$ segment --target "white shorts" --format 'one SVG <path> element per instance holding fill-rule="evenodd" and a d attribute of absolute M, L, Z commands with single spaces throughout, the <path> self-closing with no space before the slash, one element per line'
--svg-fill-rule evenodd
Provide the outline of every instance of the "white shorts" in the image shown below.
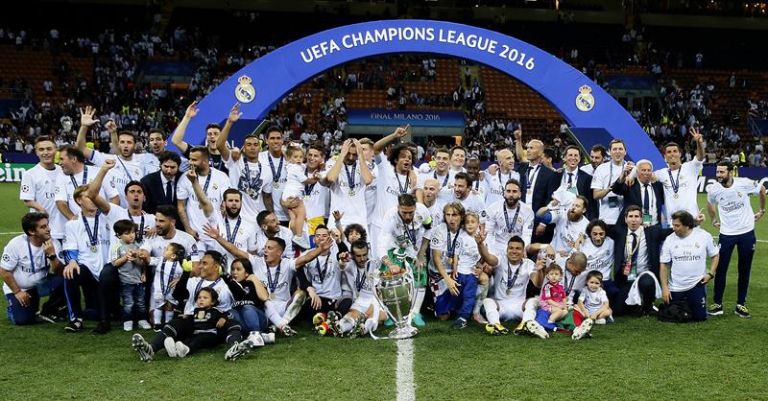
<path fill-rule="evenodd" d="M 512 320 L 521 320 L 523 317 L 523 303 L 515 300 L 504 299 L 506 300 L 495 300 L 499 308 L 499 318 L 501 322 Z"/>
<path fill-rule="evenodd" d="M 353 303 L 350 309 L 355 310 L 365 315 L 370 307 L 373 306 L 373 315 L 374 317 L 378 316 L 381 309 L 381 307 L 377 299 L 373 296 L 368 296 L 366 297 L 358 297 Z"/>

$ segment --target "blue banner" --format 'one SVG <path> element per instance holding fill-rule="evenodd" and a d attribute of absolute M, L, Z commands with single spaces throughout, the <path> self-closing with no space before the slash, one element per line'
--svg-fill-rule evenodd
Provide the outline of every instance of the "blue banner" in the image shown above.
<path fill-rule="evenodd" d="M 463 128 L 465 124 L 464 114 L 462 112 L 448 111 L 420 111 L 398 110 L 374 109 L 349 109 L 347 115 L 347 119 L 348 125 L 386 126 L 395 127 L 407 125 L 425 127 L 458 127 Z"/>
<path fill-rule="evenodd" d="M 467 59 L 493 67 L 520 81 L 538 93 L 558 111 L 572 128 L 603 128 L 612 136 L 624 139 L 631 160 L 649 159 L 656 165 L 662 165 L 663 158 L 651 140 L 629 113 L 608 93 L 582 73 L 556 57 L 530 44 L 500 33 L 472 26 L 440 21 L 403 19 L 367 22 L 330 29 L 292 42 L 252 62 L 223 82 L 199 102 L 199 113 L 188 126 L 187 143 L 203 143 L 207 123 L 223 121 L 236 101 L 242 104 L 243 119 L 262 120 L 279 100 L 301 83 L 336 66 L 355 60 L 378 55 L 404 53 L 429 53 Z M 243 137 L 232 135 L 232 139 L 239 145 Z"/>

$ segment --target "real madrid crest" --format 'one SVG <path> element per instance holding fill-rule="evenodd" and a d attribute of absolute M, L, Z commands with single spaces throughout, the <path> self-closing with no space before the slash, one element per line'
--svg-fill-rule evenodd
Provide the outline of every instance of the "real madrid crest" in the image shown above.
<path fill-rule="evenodd" d="M 252 80 L 249 76 L 245 75 L 238 78 L 239 83 L 235 90 L 235 96 L 238 101 L 242 103 L 248 103 L 252 102 L 255 98 L 256 93 L 255 88 L 251 85 Z"/>
<path fill-rule="evenodd" d="M 581 111 L 586 112 L 590 111 L 594 108 L 595 104 L 595 97 L 591 94 L 592 90 L 591 87 L 587 85 L 584 85 L 579 88 L 579 93 L 576 97 L 576 107 Z"/>

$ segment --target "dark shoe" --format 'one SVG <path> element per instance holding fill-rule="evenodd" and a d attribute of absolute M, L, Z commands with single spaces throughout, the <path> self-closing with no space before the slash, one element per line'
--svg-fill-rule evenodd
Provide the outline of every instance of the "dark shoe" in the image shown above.
<path fill-rule="evenodd" d="M 82 319 L 75 319 L 77 320 L 70 321 L 65 327 L 65 331 L 74 333 L 82 331 L 83 327 L 83 324 Z"/>
<path fill-rule="evenodd" d="M 467 320 L 461 317 L 458 317 L 454 322 L 452 326 L 453 329 L 463 329 L 467 327 Z"/>

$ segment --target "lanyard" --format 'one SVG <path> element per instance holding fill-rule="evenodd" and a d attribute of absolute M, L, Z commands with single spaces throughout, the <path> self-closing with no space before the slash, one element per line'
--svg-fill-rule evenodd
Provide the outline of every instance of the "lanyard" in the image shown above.
<path fill-rule="evenodd" d="M 518 204 L 515 214 L 512 220 L 511 225 L 508 218 L 508 214 L 506 204 L 506 200 L 502 206 L 506 225 L 507 231 L 507 233 L 512 233 L 516 224 L 519 214 L 521 207 L 519 203 Z"/>
<path fill-rule="evenodd" d="M 277 265 L 276 272 L 276 273 L 273 280 L 272 274 L 271 276 L 269 267 L 267 267 L 267 272 L 268 286 L 270 294 L 272 294 L 275 290 L 277 286 L 280 274 L 281 267 L 281 263 Z"/>
<path fill-rule="evenodd" d="M 356 184 L 355 179 L 356 167 L 356 163 L 353 163 L 352 166 L 351 173 L 349 170 L 347 165 L 343 164 L 344 169 L 346 173 L 346 175 L 348 179 L 349 191 L 354 191 Z"/>
<path fill-rule="evenodd" d="M 207 191 L 210 183 L 211 177 L 213 174 L 212 170 L 209 170 L 208 175 L 206 178 L 206 180 L 203 187 L 203 191 L 207 196 Z"/>
<path fill-rule="evenodd" d="M 123 169 L 129 180 L 129 181 L 133 181 L 133 179 L 130 173 L 126 167 L 124 163 L 120 157 L 116 157 L 117 161 L 119 161 Z"/>
<path fill-rule="evenodd" d="M 36 270 L 33 253 L 32 252 L 31 246 L 28 236 L 27 238 L 27 242 L 29 255 L 30 265 L 31 263 L 32 272 L 30 272 L 34 275 L 36 271 Z M 42 266 L 47 270 L 49 269 L 48 259 L 47 259 L 44 254 Z"/>
<path fill-rule="evenodd" d="M 454 257 L 456 244 L 461 231 L 461 228 L 459 228 L 452 242 L 451 240 L 450 231 L 451 230 L 447 230 L 447 249 L 448 257 L 450 258 Z"/>
<path fill-rule="evenodd" d="M 355 285 L 356 287 L 357 292 L 359 292 L 362 288 L 365 282 L 365 281 L 368 271 L 370 264 L 370 259 L 366 264 L 363 274 L 360 273 L 359 269 L 356 269 Z"/>
<path fill-rule="evenodd" d="M 507 266 L 508 264 L 507 273 L 508 279 L 507 284 L 507 288 L 508 290 L 513 288 L 515 283 L 518 278 L 520 269 L 521 269 L 523 262 L 523 261 L 520 262 L 512 275 L 511 264 L 508 259 L 507 261 Z"/>
<path fill-rule="evenodd" d="M 230 231 L 230 227 L 229 218 L 225 216 L 225 226 L 227 234 L 227 241 L 233 244 L 235 244 L 236 237 L 240 226 L 242 221 L 242 217 L 238 215 L 238 218 L 234 228 L 233 232 Z"/>
<path fill-rule="evenodd" d="M 136 241 L 140 243 L 143 241 L 144 230 L 145 224 L 145 217 L 143 213 L 143 211 L 140 220 L 139 228 L 136 237 Z M 130 219 L 135 223 L 133 224 L 137 223 L 133 220 L 133 216 L 129 215 Z"/>
<path fill-rule="evenodd" d="M 416 249 L 416 247 L 415 228 L 412 221 L 409 228 L 408 223 L 407 225 L 401 215 L 398 212 L 398 217 L 399 217 L 403 225 L 406 234 L 409 240 Z"/>
<path fill-rule="evenodd" d="M 612 177 L 612 176 L 614 165 L 613 161 L 611 161 L 610 164 L 609 176 L 609 180 L 608 185 L 610 186 L 614 181 Z M 619 174 L 621 174 L 621 172 L 623 172 L 626 162 L 624 161 L 622 161 L 622 166 Z"/>
<path fill-rule="evenodd" d="M 668 169 L 668 173 L 670 181 L 670 183 L 673 189 L 674 194 L 677 195 L 680 185 L 680 173 L 682 169 L 683 168 L 679 168 L 677 171 L 677 181 L 674 180 L 672 176 L 671 170 Z"/>
<path fill-rule="evenodd" d="M 204 279 L 201 278 L 201 279 L 196 286 L 195 291 L 194 297 L 196 299 L 201 288 L 203 283 Z M 207 288 L 212 288 L 216 286 L 221 280 L 221 276 L 214 281 L 210 284 L 205 287 Z"/>
<path fill-rule="evenodd" d="M 305 185 L 304 188 L 305 196 L 310 196 L 312 193 L 314 188 L 317 183 L 318 182 L 313 182 L 315 183 Z M 309 177 L 309 173 L 307 168 L 305 168 L 305 174 L 308 178 Z"/>
<path fill-rule="evenodd" d="M 564 280 L 566 284 L 566 289 L 565 287 L 566 293 L 566 294 L 570 294 L 573 286 L 574 285 L 576 276 L 572 275 L 574 274 L 569 273 L 571 276 L 571 280 L 569 284 L 567 278 L 566 279 L 564 275 Z"/>
<path fill-rule="evenodd" d="M 506 181 L 502 181 L 501 168 L 499 168 L 498 173 L 497 172 L 500 185 L 501 193 L 502 194 L 503 194 L 505 190 Z M 511 180 L 511 170 L 507 177 L 507 181 L 509 181 L 510 178 Z"/>
<path fill-rule="evenodd" d="M 92 231 L 89 225 L 85 216 L 81 214 L 81 215 L 89 240 L 91 246 L 96 246 L 98 242 L 98 237 L 99 215 L 102 213 L 99 211 L 97 211 L 94 220 L 94 227 Z"/>
<path fill-rule="evenodd" d="M 160 275 L 161 291 L 164 296 L 167 295 L 170 290 L 170 285 L 174 277 L 175 272 L 178 261 L 173 261 L 172 265 L 171 265 L 167 281 L 167 283 L 164 282 L 163 279 L 165 268 L 167 261 L 163 260 L 163 262 L 161 266 Z M 202 280 L 198 285 L 195 292 L 197 293 L 202 282 Z"/>
<path fill-rule="evenodd" d="M 84 166 L 82 180 L 82 184 L 80 185 L 85 185 L 87 181 L 88 171 L 87 167 Z M 70 178 L 74 188 L 77 188 L 78 186 L 73 174 L 68 175 Z"/>
<path fill-rule="evenodd" d="M 444 180 L 440 187 L 442 189 L 443 187 L 447 185 L 450 173 L 446 173 Z M 435 170 L 433 174 L 434 179 L 438 179 L 437 173 Z"/>
<path fill-rule="evenodd" d="M 320 279 L 320 281 L 321 285 L 324 281 L 328 269 L 328 265 L 330 258 L 330 252 L 327 256 L 323 266 L 323 267 L 322 271 L 320 268 L 319 255 L 318 257 L 315 261 L 315 265 L 318 272 L 318 275 Z"/>
<path fill-rule="evenodd" d="M 253 186 L 253 181 L 251 177 L 251 171 L 249 166 L 249 162 L 246 160 L 244 160 L 244 165 L 245 181 L 247 184 L 249 188 Z M 260 178 L 261 174 L 262 167 L 260 163 L 257 163 L 259 167 L 258 170 L 258 175 Z"/>
<path fill-rule="evenodd" d="M 394 174 L 397 180 L 400 193 L 400 194 L 404 194 L 408 192 L 409 183 L 409 179 L 407 175 L 405 181 L 405 187 L 403 187 L 398 174 L 397 171 L 394 171 Z"/>
<path fill-rule="evenodd" d="M 269 162 L 273 177 L 273 183 L 275 184 L 279 184 L 280 176 L 281 173 L 283 168 L 284 157 L 280 155 L 277 171 L 275 169 L 273 160 L 271 155 L 268 154 L 267 157 Z"/>

